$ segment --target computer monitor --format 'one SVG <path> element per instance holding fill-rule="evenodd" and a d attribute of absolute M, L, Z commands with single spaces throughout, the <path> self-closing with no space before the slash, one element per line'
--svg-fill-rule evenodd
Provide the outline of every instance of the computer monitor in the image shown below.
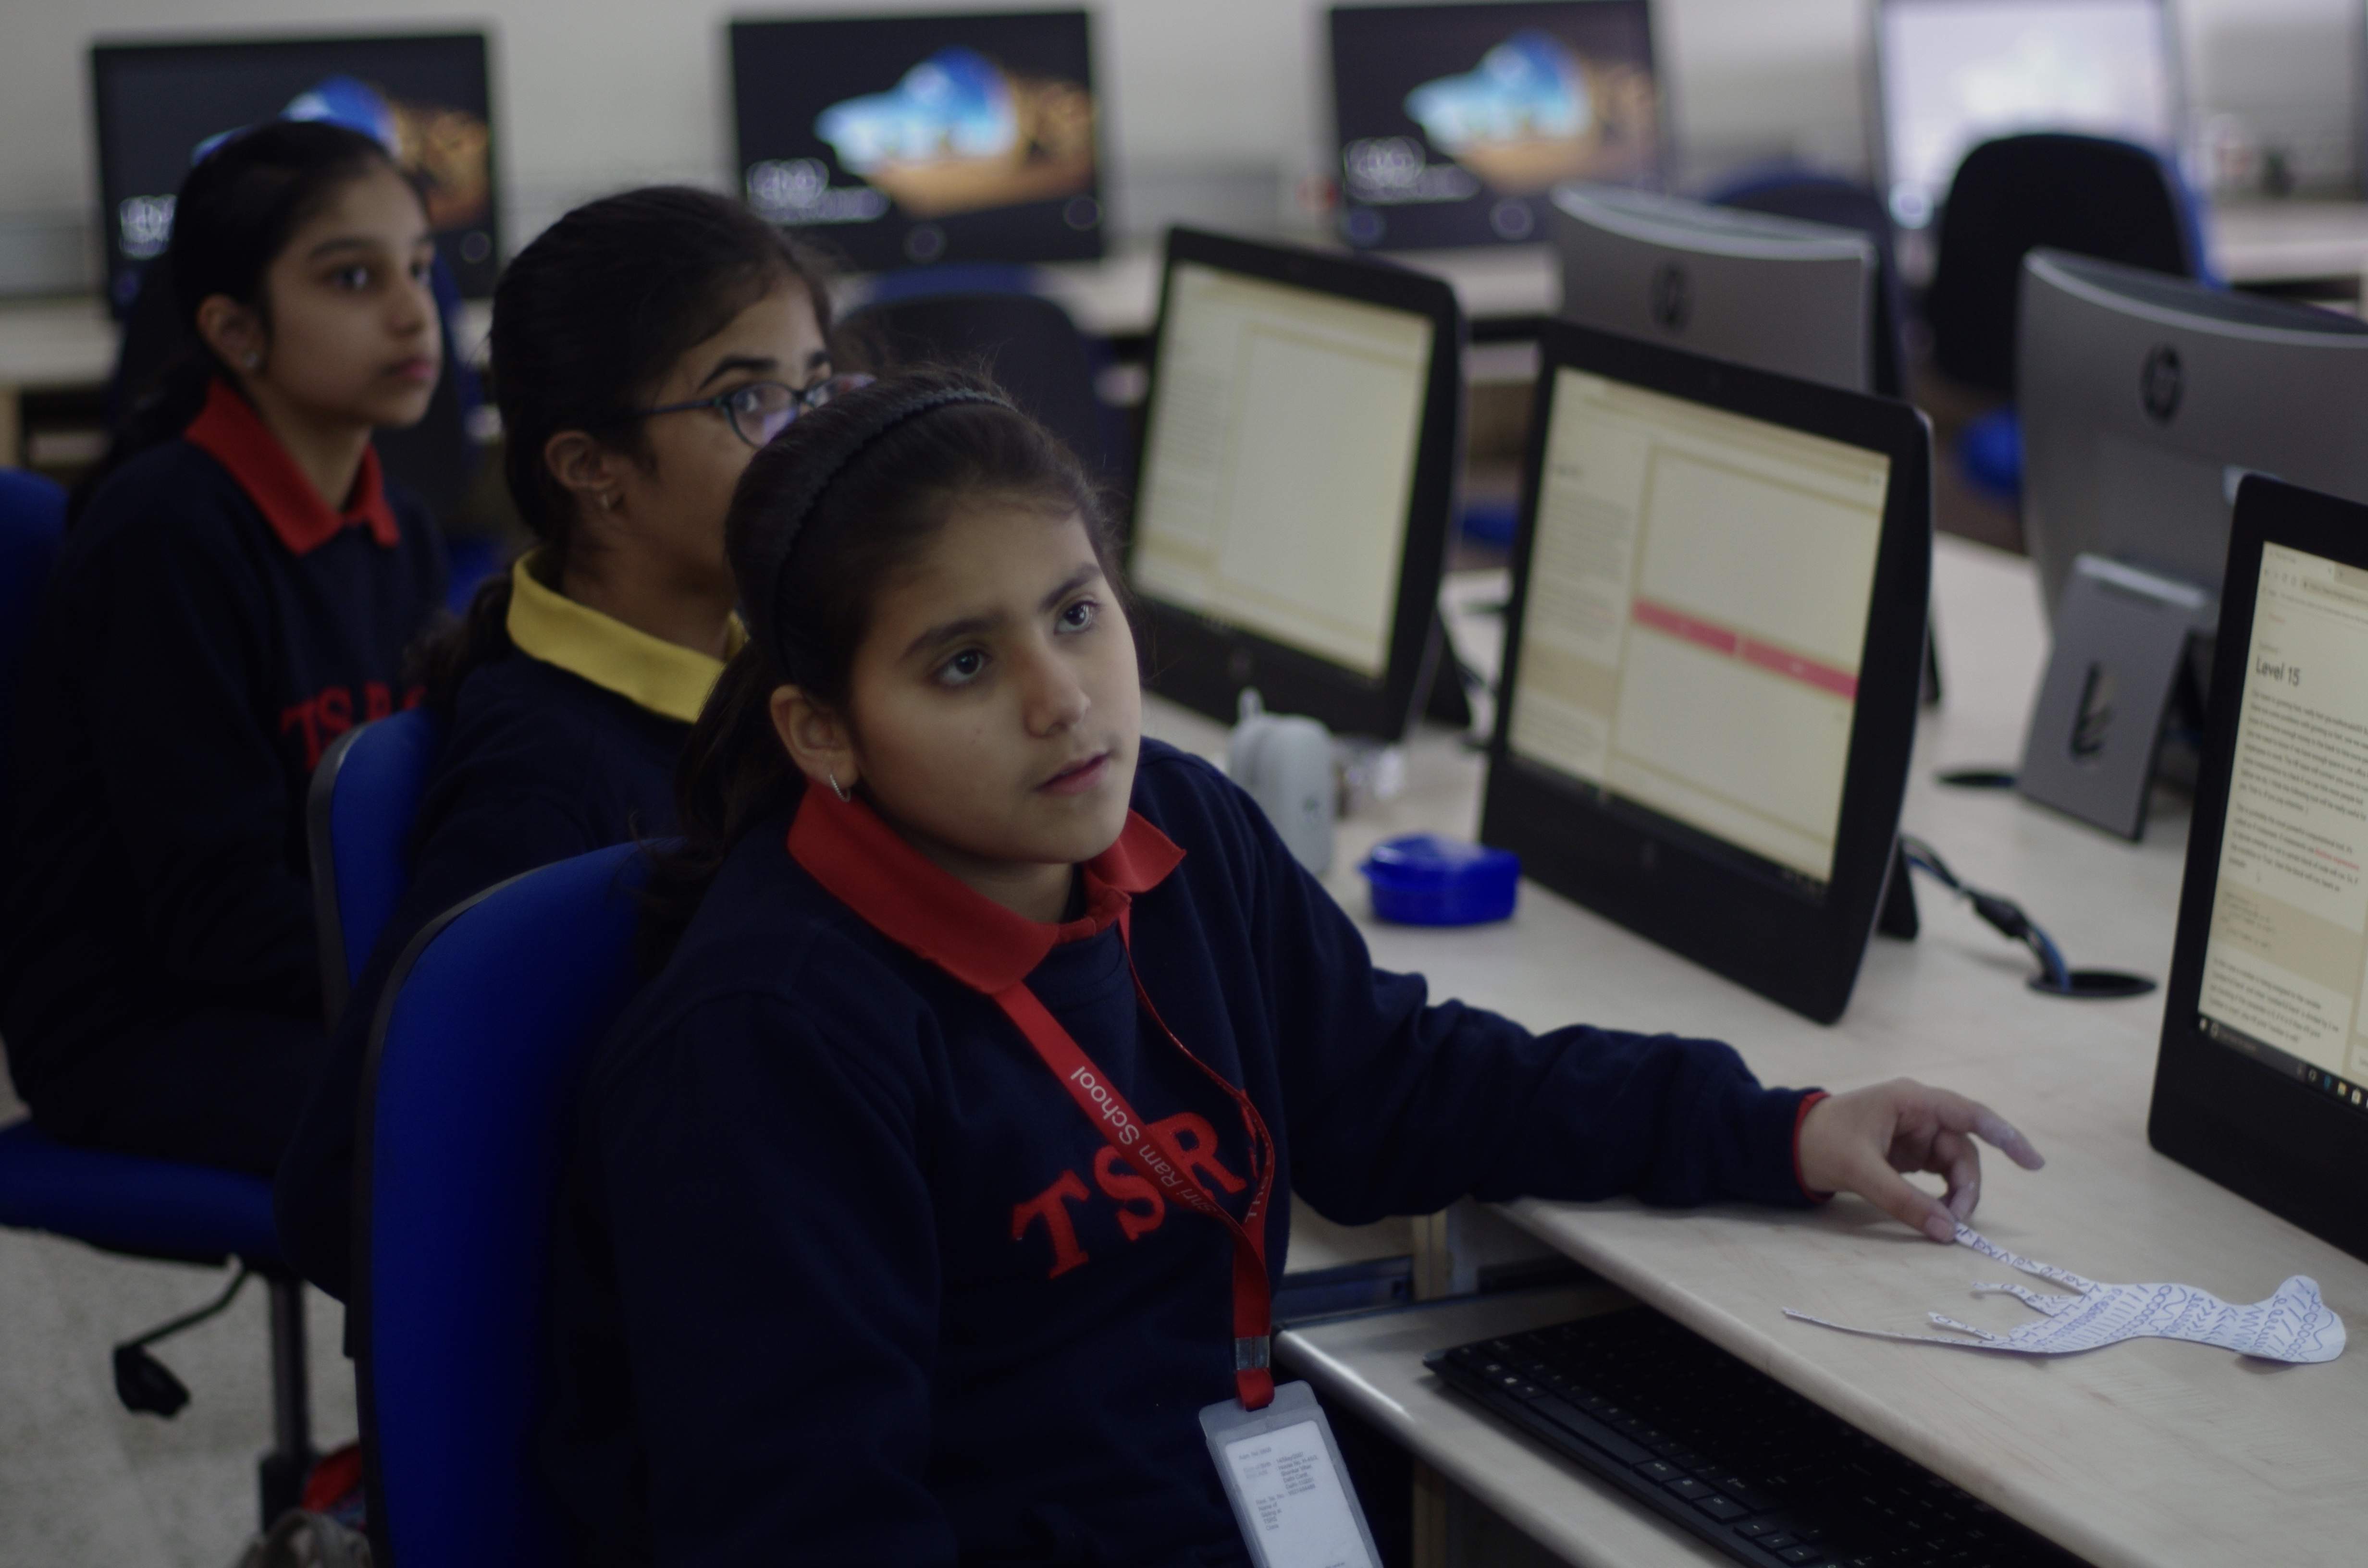
<path fill-rule="evenodd" d="M 1337 6 L 1328 12 L 1341 237 L 1358 248 L 1413 249 L 1530 242 L 1543 238 L 1545 191 L 1564 180 L 1657 184 L 1666 165 L 1648 6 L 1642 0 L 1532 0 L 1529 3 Z"/>
<path fill-rule="evenodd" d="M 1390 264 L 1176 229 L 1168 234 L 1129 549 L 1129 576 L 1147 608 L 1146 670 L 1151 688 L 1223 721 L 1234 720 L 1242 690 L 1256 687 L 1269 711 L 1309 715 L 1341 732 L 1394 740 L 1402 735 L 1441 655 L 1437 607 L 1460 443 L 1464 323 L 1446 281 Z"/>
<path fill-rule="evenodd" d="M 2368 852 L 2368 507 L 2251 475 L 2238 488 L 2218 632 L 2204 766 L 2198 783 L 2148 1128 L 2153 1146 L 2352 1254 L 2368 1259 L 2368 1207 L 2362 1199 L 2368 1144 L 2368 883 L 2359 872 Z"/>
<path fill-rule="evenodd" d="M 1520 855 L 1526 875 L 1821 1023 L 1843 1012 L 1888 885 L 1918 705 L 1931 554 L 1929 426 L 1907 406 L 1554 321 L 1545 327 L 1480 836 Z"/>
<path fill-rule="evenodd" d="M 1891 210 L 1900 226 L 1916 229 L 1930 222 L 1966 153 L 1982 142 L 2027 131 L 2076 131 L 2123 139 L 2172 156 L 2180 150 L 2182 94 L 2173 28 L 2165 0 L 1880 0 L 1874 23 L 1881 160 Z"/>
<path fill-rule="evenodd" d="M 945 262 L 1038 263 L 1100 257 L 1105 227 L 1088 12 L 1078 10 L 733 21 L 729 30 L 737 163 L 746 200 L 757 213 L 838 252 L 858 269 L 883 270 Z"/>
<path fill-rule="evenodd" d="M 1548 228 L 1563 267 L 1562 316 L 1587 325 L 1853 391 L 1872 391 L 1877 250 L 1864 233 L 1616 187 L 1565 186 L 1552 191 Z"/>
<path fill-rule="evenodd" d="M 2021 286 L 2017 391 L 2024 455 L 2022 524 L 2047 615 L 2053 619 L 2078 555 L 2097 554 L 2217 592 L 2228 547 L 2230 509 L 2239 478 L 2250 470 L 2367 503 L 2368 323 L 2337 312 L 2229 291 L 2111 263 L 2041 249 L 2025 258 Z"/>
<path fill-rule="evenodd" d="M 333 119 L 379 137 L 422 187 L 439 249 L 464 297 L 490 298 L 500 265 L 499 205 L 485 36 L 472 34 L 96 43 L 90 51 L 108 298 L 119 316 L 137 295 L 140 271 L 169 244 L 174 200 L 198 151 L 224 133 L 280 117 Z"/>

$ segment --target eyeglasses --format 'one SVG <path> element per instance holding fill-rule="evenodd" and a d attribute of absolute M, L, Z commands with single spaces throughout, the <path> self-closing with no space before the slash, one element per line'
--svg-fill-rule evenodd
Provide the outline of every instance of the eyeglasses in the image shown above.
<path fill-rule="evenodd" d="M 847 372 L 801 389 L 773 381 L 751 382 L 718 396 L 631 411 L 634 418 L 697 410 L 713 410 L 723 415 L 739 437 L 752 447 L 761 448 L 803 415 L 847 392 L 872 383 L 872 376 Z"/>

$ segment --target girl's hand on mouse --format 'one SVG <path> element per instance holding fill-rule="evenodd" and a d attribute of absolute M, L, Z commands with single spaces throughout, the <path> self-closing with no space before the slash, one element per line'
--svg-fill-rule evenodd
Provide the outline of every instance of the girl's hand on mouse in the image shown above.
<path fill-rule="evenodd" d="M 1943 1244 L 1953 1239 L 1956 1224 L 1973 1214 L 1980 1193 L 1980 1158 L 1975 1140 L 1988 1142 L 2025 1169 L 2040 1169 L 2044 1159 L 2018 1131 L 1984 1105 L 1952 1092 L 1903 1078 L 1826 1097 L 1812 1106 L 1798 1126 L 1796 1157 L 1803 1183 L 1816 1192 L 1856 1192 L 1896 1218 Z M 1946 1197 L 1937 1198 L 1905 1179 L 1900 1172 L 1937 1172 L 1946 1180 Z"/>

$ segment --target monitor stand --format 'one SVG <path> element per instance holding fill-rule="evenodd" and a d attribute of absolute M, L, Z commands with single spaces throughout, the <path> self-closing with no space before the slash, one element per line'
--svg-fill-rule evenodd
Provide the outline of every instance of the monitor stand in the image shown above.
<path fill-rule="evenodd" d="M 1920 930 L 1920 922 L 1911 879 L 1911 871 L 1903 846 L 1896 845 L 1876 925 L 1877 935 L 1910 941 L 1918 937 Z"/>
<path fill-rule="evenodd" d="M 2219 619 L 2216 599 L 2202 587 L 2100 556 L 2077 557 L 2055 619 L 2055 645 L 2035 701 L 2017 782 L 2024 796 L 2133 841 L 2141 839 L 2165 728 L 2195 640 L 2213 637 Z"/>

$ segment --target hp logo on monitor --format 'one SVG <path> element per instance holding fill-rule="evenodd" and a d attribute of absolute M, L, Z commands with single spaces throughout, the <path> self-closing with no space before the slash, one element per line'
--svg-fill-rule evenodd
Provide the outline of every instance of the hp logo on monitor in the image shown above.
<path fill-rule="evenodd" d="M 1665 330 L 1673 334 L 1683 332 L 1690 320 L 1691 304 L 1690 278 L 1684 268 L 1675 262 L 1667 262 L 1656 270 L 1651 282 L 1650 305 L 1652 319 Z"/>
<path fill-rule="evenodd" d="M 2167 344 L 2157 347 L 2148 356 L 2142 370 L 2141 392 L 2143 405 L 2147 415 L 2157 424 L 2167 425 L 2175 417 L 2183 395 L 2183 370 L 2180 358 L 2175 347 Z"/>

